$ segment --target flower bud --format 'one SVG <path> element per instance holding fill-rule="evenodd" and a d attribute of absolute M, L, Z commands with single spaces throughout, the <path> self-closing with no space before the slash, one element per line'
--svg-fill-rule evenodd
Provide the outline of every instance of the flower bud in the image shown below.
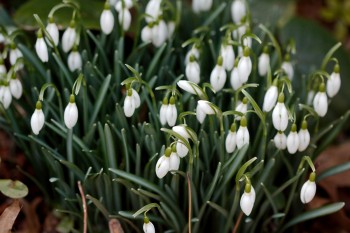
<path fill-rule="evenodd" d="M 36 108 L 31 118 L 31 127 L 34 134 L 38 135 L 40 131 L 44 125 L 45 121 L 45 117 L 43 112 L 42 109 L 42 105 L 40 101 L 37 101 L 36 106 Z"/>
<path fill-rule="evenodd" d="M 198 84 L 200 81 L 200 67 L 198 63 L 194 60 L 190 62 L 189 62 L 186 67 L 185 71 L 187 79 L 192 82 Z M 195 57 L 193 56 L 192 56 L 193 58 Z"/>
<path fill-rule="evenodd" d="M 23 90 L 22 84 L 21 84 L 20 80 L 16 78 L 12 78 L 9 82 L 9 85 L 12 96 L 16 98 L 17 99 L 18 99 L 22 96 Z"/>
<path fill-rule="evenodd" d="M 168 106 L 168 101 L 166 97 L 165 99 L 164 97 L 163 102 L 161 106 L 159 116 L 161 124 L 164 125 L 167 123 L 166 118 L 166 114 Z"/>
<path fill-rule="evenodd" d="M 106 1 L 104 9 L 100 17 L 100 26 L 103 33 L 107 35 L 111 33 L 114 27 L 114 17 L 110 9 L 110 7 L 108 3 Z"/>
<path fill-rule="evenodd" d="M 47 62 L 48 60 L 48 53 L 47 46 L 43 37 L 41 36 L 42 37 L 38 37 L 35 45 L 36 52 L 38 56 L 42 62 Z"/>
<path fill-rule="evenodd" d="M 246 184 L 245 190 L 242 196 L 241 195 L 240 204 L 241 209 L 247 217 L 248 216 L 249 216 L 251 212 L 254 205 L 256 195 L 253 186 L 250 185 L 252 184 Z"/>
<path fill-rule="evenodd" d="M 141 103 L 141 101 L 140 97 L 138 93 L 135 89 L 131 88 L 132 90 L 132 96 L 135 107 L 135 108 L 139 108 Z"/>
<path fill-rule="evenodd" d="M 311 202 L 315 195 L 316 191 L 316 185 L 315 181 L 316 175 L 314 172 L 310 174 L 309 180 L 304 183 L 301 190 L 300 195 L 301 202 L 304 204 Z"/>
<path fill-rule="evenodd" d="M 176 143 L 176 150 L 179 157 L 182 158 L 186 156 L 187 156 L 187 155 L 189 151 L 189 150 L 184 143 L 180 140 L 179 139 Z"/>
<path fill-rule="evenodd" d="M 51 19 L 49 19 L 49 23 L 46 27 L 46 30 L 47 32 L 50 36 L 53 41 L 54 45 L 57 46 L 59 41 L 59 31 L 57 25 L 54 23 L 53 18 Z M 53 46 L 50 41 L 46 38 L 46 40 L 47 44 L 51 47 L 53 47 Z"/>
<path fill-rule="evenodd" d="M 175 125 L 177 118 L 177 110 L 175 104 L 175 98 L 172 96 L 170 99 L 169 104 L 167 108 L 166 117 L 168 125 L 172 127 L 173 126 Z"/>
<path fill-rule="evenodd" d="M 271 86 L 270 86 L 265 95 L 263 105 L 263 111 L 268 112 L 270 112 L 275 105 L 278 97 L 278 90 L 277 86 L 273 85 Z"/>
<path fill-rule="evenodd" d="M 179 170 L 180 162 L 180 158 L 176 151 L 176 146 L 173 146 L 173 148 L 169 158 L 169 171 L 178 170 Z"/>
<path fill-rule="evenodd" d="M 132 95 L 132 89 L 129 89 L 126 97 L 124 103 L 124 113 L 126 117 L 131 117 L 134 113 L 135 109 L 135 105 Z"/>
<path fill-rule="evenodd" d="M 165 154 L 159 158 L 156 164 L 156 174 L 159 179 L 161 179 L 169 172 L 170 166 L 170 155 L 172 151 L 173 150 L 169 147 L 165 150 Z"/>
<path fill-rule="evenodd" d="M 270 66 L 270 58 L 268 53 L 263 52 L 260 56 L 259 58 L 258 67 L 258 71 L 260 76 L 265 76 L 267 73 Z"/>
<path fill-rule="evenodd" d="M 144 220 L 143 229 L 144 233 L 155 233 L 155 228 L 152 222 L 151 223 L 147 217 L 145 217 Z"/>
<path fill-rule="evenodd" d="M 223 66 L 227 71 L 231 71 L 234 65 L 235 61 L 235 56 L 234 52 L 233 47 L 232 45 L 222 45 L 221 48 L 221 55 L 223 59 Z"/>
<path fill-rule="evenodd" d="M 245 114 L 247 112 L 248 106 L 248 100 L 245 96 L 242 101 L 241 103 L 239 100 L 239 103 L 236 108 L 235 111 L 242 112 L 240 113 Z M 240 116 L 236 116 L 236 119 L 239 120 L 242 118 Z"/>
<path fill-rule="evenodd" d="M 67 60 L 68 66 L 70 71 L 73 72 L 82 68 L 82 59 L 80 54 L 78 50 L 74 48 L 73 49 L 68 56 Z"/>
<path fill-rule="evenodd" d="M 273 111 L 272 116 L 273 124 L 276 130 L 281 131 L 283 131 L 287 128 L 288 124 L 288 112 L 286 106 L 285 108 L 284 99 L 284 94 L 282 93 L 280 93 L 278 98 L 278 102 Z"/>
<path fill-rule="evenodd" d="M 240 126 L 237 132 L 236 138 L 237 144 L 237 148 L 240 149 L 246 144 L 249 144 L 250 137 L 249 132 L 247 126 L 247 121 L 244 115 L 241 119 Z"/>
<path fill-rule="evenodd" d="M 164 20 L 160 20 L 159 22 L 152 27 L 152 42 L 155 47 L 159 47 L 163 45 L 166 40 L 168 36 L 168 31 L 167 26 Z"/>
<path fill-rule="evenodd" d="M 240 80 L 237 67 L 235 66 L 232 71 L 231 74 L 230 81 L 231 85 L 234 90 L 238 90 L 242 85 L 241 80 Z"/>
<path fill-rule="evenodd" d="M 308 146 L 310 142 L 310 136 L 309 132 L 307 128 L 307 123 L 305 120 L 302 122 L 302 126 L 301 129 L 300 129 L 298 134 L 299 140 L 299 146 L 298 150 L 301 152 L 305 150 Z"/>
<path fill-rule="evenodd" d="M 282 63 L 281 68 L 286 74 L 290 80 L 293 80 L 294 72 L 293 66 L 292 65 L 290 61 L 290 57 L 288 53 L 285 58 L 285 61 Z"/>
<path fill-rule="evenodd" d="M 195 85 L 193 84 L 196 84 L 190 81 L 182 80 L 181 80 L 177 82 L 177 84 L 180 88 L 189 93 L 194 94 L 200 96 L 204 94 L 202 90 Z"/>
<path fill-rule="evenodd" d="M 0 102 L 2 103 L 4 108 L 7 109 L 10 105 L 12 101 L 12 96 L 9 85 L 8 84 L 7 82 L 2 88 L 0 98 Z"/>
<path fill-rule="evenodd" d="M 173 131 L 178 134 L 182 137 L 186 139 L 187 141 L 190 137 L 191 139 L 191 136 L 184 125 L 179 125 L 172 127 L 172 131 Z"/>
<path fill-rule="evenodd" d="M 19 58 L 22 58 L 23 56 L 22 52 L 13 44 L 12 46 L 11 44 L 11 47 L 9 55 L 10 64 L 13 66 Z"/>
<path fill-rule="evenodd" d="M 198 121 L 202 124 L 204 122 L 206 115 L 206 113 L 204 112 L 199 104 L 197 104 L 196 111 L 196 117 Z"/>
<path fill-rule="evenodd" d="M 283 150 L 286 149 L 287 145 L 287 138 L 283 131 L 277 131 L 279 132 L 275 135 L 274 140 L 275 145 L 277 149 Z"/>
<path fill-rule="evenodd" d="M 205 114 L 212 115 L 216 114 L 216 112 L 212 105 L 211 106 L 211 102 L 203 100 L 199 100 L 197 103 L 197 104 L 199 107 Z"/>
<path fill-rule="evenodd" d="M 148 25 L 146 25 L 141 31 L 141 40 L 146 43 L 148 43 L 152 42 L 152 28 Z"/>
<path fill-rule="evenodd" d="M 247 12 L 245 4 L 243 0 L 235 0 L 232 2 L 231 9 L 231 13 L 233 21 L 236 24 L 240 24 L 243 17 L 244 18 L 246 16 Z"/>
<path fill-rule="evenodd" d="M 147 23 L 152 22 L 157 20 L 158 18 L 162 13 L 161 4 L 161 0 L 150 0 L 147 5 L 145 11 L 146 15 L 145 19 Z"/>
<path fill-rule="evenodd" d="M 247 47 L 245 47 L 243 57 L 241 57 L 238 63 L 238 76 L 239 74 L 240 81 L 242 84 L 247 82 L 252 70 L 252 64 L 251 60 L 249 56 L 249 50 L 251 50 Z"/>
<path fill-rule="evenodd" d="M 236 127 L 235 123 L 233 123 L 229 132 L 226 138 L 225 142 L 225 146 L 227 153 L 231 153 L 235 150 L 237 142 L 236 144 Z"/>
<path fill-rule="evenodd" d="M 334 70 L 331 74 L 330 77 L 327 82 L 327 93 L 330 98 L 334 97 L 339 91 L 341 84 L 341 82 L 339 70 L 339 64 L 335 65 Z"/>
<path fill-rule="evenodd" d="M 291 128 L 291 132 L 289 134 L 287 138 L 287 149 L 290 154 L 295 154 L 299 147 L 299 136 L 298 136 L 296 124 L 294 123 Z"/>
<path fill-rule="evenodd" d="M 320 117 L 321 117 L 325 116 L 328 110 L 328 100 L 327 96 L 325 92 L 325 87 L 324 83 L 321 83 L 319 90 L 315 96 L 313 101 L 313 105 L 314 109 Z"/>
<path fill-rule="evenodd" d="M 75 97 L 73 94 L 70 96 L 70 100 L 66 108 L 65 107 L 64 116 L 64 121 L 67 128 L 69 129 L 73 128 L 76 124 L 78 119 L 78 109 L 75 102 Z"/>
<path fill-rule="evenodd" d="M 122 25 L 124 31 L 125 31 L 129 30 L 131 23 L 131 15 L 129 10 L 125 8 L 124 10 L 123 8 L 123 10 L 119 12 L 118 16 L 119 24 Z"/>
<path fill-rule="evenodd" d="M 221 90 L 224 86 L 226 81 L 226 77 L 227 77 L 225 70 L 222 66 L 223 58 L 220 56 L 219 55 L 218 62 L 218 63 L 214 68 L 211 73 L 210 78 L 210 83 L 215 91 L 217 92 Z"/>
<path fill-rule="evenodd" d="M 71 23 L 69 27 L 67 28 L 63 34 L 62 39 L 62 47 L 63 51 L 67 53 L 69 51 L 72 49 L 76 39 L 76 34 L 75 25 L 74 21 L 71 21 Z"/>

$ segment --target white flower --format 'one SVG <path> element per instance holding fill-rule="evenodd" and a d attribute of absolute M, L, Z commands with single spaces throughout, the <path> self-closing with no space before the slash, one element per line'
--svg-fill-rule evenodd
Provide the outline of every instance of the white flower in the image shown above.
<path fill-rule="evenodd" d="M 191 136 L 187 130 L 185 126 L 186 125 L 178 125 L 173 127 L 172 126 L 172 130 L 176 133 L 180 135 L 182 137 L 187 140 L 190 138 L 191 138 Z"/>
<path fill-rule="evenodd" d="M 74 72 L 76 70 L 80 70 L 82 67 L 82 59 L 80 53 L 75 49 L 73 49 L 71 53 L 68 56 L 67 60 L 68 66 L 70 71 Z"/>
<path fill-rule="evenodd" d="M 209 11 L 212 6 L 213 0 L 199 0 L 199 2 L 200 10 L 204 12 L 207 11 Z"/>
<path fill-rule="evenodd" d="M 235 123 L 233 123 L 229 132 L 226 138 L 225 142 L 225 146 L 227 153 L 231 153 L 235 150 L 236 146 L 236 127 Z"/>
<path fill-rule="evenodd" d="M 316 186 L 315 179 L 316 174 L 314 172 L 310 174 L 309 180 L 304 183 L 301 190 L 300 195 L 301 202 L 304 204 L 309 203 L 314 198 L 316 191 Z"/>
<path fill-rule="evenodd" d="M 295 124 L 293 124 L 290 132 L 287 138 L 287 148 L 289 153 L 292 154 L 296 153 L 299 147 L 299 137 L 297 132 L 297 128 Z"/>
<path fill-rule="evenodd" d="M 227 78 L 226 72 L 222 65 L 223 64 L 223 60 L 221 56 L 219 56 L 217 64 L 212 71 L 210 77 L 210 83 L 215 91 L 217 92 L 221 90 L 224 86 L 226 81 L 226 76 Z"/>
<path fill-rule="evenodd" d="M 327 96 L 325 92 L 325 87 L 324 83 L 321 83 L 319 90 L 316 94 L 313 101 L 313 105 L 314 109 L 320 117 L 321 117 L 325 116 L 328 110 L 328 100 Z"/>
<path fill-rule="evenodd" d="M 307 97 L 307 102 L 305 102 L 309 105 L 312 105 L 315 94 L 315 91 L 313 90 L 309 90 Z"/>
<path fill-rule="evenodd" d="M 75 26 L 75 22 L 73 21 L 71 21 L 70 25 L 65 31 L 63 34 L 62 39 L 62 47 L 63 51 L 67 53 L 69 51 L 72 49 L 76 39 L 77 34 L 76 33 Z"/>
<path fill-rule="evenodd" d="M 143 42 L 148 43 L 152 42 L 152 29 L 150 25 L 146 25 L 141 31 L 141 38 Z M 153 28 L 153 25 L 152 26 Z"/>
<path fill-rule="evenodd" d="M 164 177 L 169 171 L 170 167 L 170 155 L 172 151 L 173 150 L 169 147 L 165 150 L 164 155 L 163 155 L 159 158 L 156 164 L 156 169 L 155 169 L 157 177 L 160 179 Z"/>
<path fill-rule="evenodd" d="M 145 217 L 144 220 L 143 229 L 144 233 L 155 233 L 155 228 L 152 222 L 151 223 L 147 217 Z"/>
<path fill-rule="evenodd" d="M 298 133 L 299 139 L 299 147 L 298 149 L 300 152 L 305 150 L 308 146 L 310 142 L 310 134 L 307 128 L 307 122 L 305 120 L 302 122 L 302 126 Z"/>
<path fill-rule="evenodd" d="M 131 117 L 133 114 L 135 110 L 135 105 L 134 100 L 132 96 L 132 91 L 133 93 L 132 89 L 130 89 L 127 91 L 127 95 L 124 102 L 124 113 L 126 117 Z"/>
<path fill-rule="evenodd" d="M 235 90 L 239 89 L 242 85 L 241 80 L 240 80 L 237 67 L 235 66 L 231 72 L 230 82 L 233 89 Z"/>
<path fill-rule="evenodd" d="M 36 52 L 38 56 L 42 62 L 47 62 L 48 60 L 48 53 L 47 46 L 43 37 L 41 33 L 40 32 L 40 37 L 38 33 L 38 37 L 35 46 Z"/>
<path fill-rule="evenodd" d="M 145 10 L 146 16 L 147 17 L 145 19 L 147 23 L 149 23 L 157 20 L 160 15 L 162 14 L 161 5 L 161 0 L 150 0 L 147 5 Z"/>
<path fill-rule="evenodd" d="M 12 96 L 16 98 L 17 99 L 18 99 L 22 96 L 23 90 L 22 84 L 21 84 L 20 80 L 16 79 L 18 78 L 13 78 L 9 81 L 9 85 Z"/>
<path fill-rule="evenodd" d="M 115 7 L 116 11 L 120 12 L 123 8 L 129 9 L 133 7 L 133 3 L 132 0 L 118 0 L 118 1 L 115 5 Z M 113 5 L 115 4 L 110 4 Z"/>
<path fill-rule="evenodd" d="M 188 154 L 189 150 L 184 143 L 185 142 L 183 142 L 180 140 L 179 139 L 176 143 L 176 151 L 179 157 L 182 158 L 186 156 Z"/>
<path fill-rule="evenodd" d="M 43 126 L 44 126 L 45 118 L 44 114 L 42 110 L 42 105 L 40 101 L 39 100 L 36 104 L 36 108 L 31 118 L 31 127 L 34 134 L 38 135 Z"/>
<path fill-rule="evenodd" d="M 75 98 L 73 94 L 70 96 L 70 100 L 66 108 L 65 107 L 64 116 L 64 121 L 67 128 L 69 129 L 73 128 L 76 124 L 78 119 L 78 109 L 75 102 Z"/>
<path fill-rule="evenodd" d="M 241 38 L 246 32 L 249 25 L 245 24 L 242 24 L 242 25 L 237 28 L 237 29 L 232 32 L 232 34 L 233 38 L 239 41 L 241 40 Z"/>
<path fill-rule="evenodd" d="M 196 117 L 198 121 L 202 124 L 204 122 L 206 115 L 206 113 L 204 112 L 199 104 L 197 104 L 196 111 Z"/>
<path fill-rule="evenodd" d="M 259 58 L 258 67 L 259 75 L 261 76 L 265 76 L 267 73 L 270 66 L 270 58 L 268 53 L 263 52 L 260 56 Z"/>
<path fill-rule="evenodd" d="M 268 112 L 272 110 L 272 109 L 276 104 L 276 103 L 278 96 L 278 90 L 277 86 L 273 84 L 274 85 L 270 86 L 265 95 L 263 105 L 263 111 Z"/>
<path fill-rule="evenodd" d="M 242 84 L 247 82 L 250 74 L 252 70 L 252 64 L 251 60 L 249 56 L 250 50 L 248 47 L 245 47 L 243 57 L 241 57 L 238 63 L 237 70 L 238 68 L 238 73 L 240 80 L 240 81 Z"/>
<path fill-rule="evenodd" d="M 104 6 L 104 10 L 103 10 L 101 15 L 100 18 L 100 26 L 103 33 L 108 35 L 109 34 L 111 33 L 114 27 L 114 18 L 113 14 L 110 9 L 110 6 L 108 2 L 106 2 Z"/>
<path fill-rule="evenodd" d="M 276 148 L 277 148 L 281 150 L 282 150 L 286 149 L 287 145 L 287 138 L 285 134 L 283 133 L 285 132 L 277 131 L 279 132 L 275 135 L 274 140 L 274 141 Z"/>
<path fill-rule="evenodd" d="M 235 24 L 239 24 L 241 22 L 242 18 L 246 16 L 246 8 L 245 4 L 243 0 L 235 0 L 232 2 L 231 9 L 231 13 L 233 21 Z"/>
<path fill-rule="evenodd" d="M 200 54 L 200 53 L 197 47 L 194 45 L 187 53 L 185 57 L 185 65 L 187 65 L 190 61 L 190 57 L 193 56 L 195 57 L 195 60 L 199 60 Z"/>
<path fill-rule="evenodd" d="M 140 107 L 141 101 L 140 97 L 138 93 L 135 89 L 131 88 L 132 90 L 132 96 L 135 107 L 136 108 Z"/>
<path fill-rule="evenodd" d="M 200 96 L 204 94 L 202 90 L 193 82 L 184 80 L 181 80 L 177 82 L 177 84 L 180 88 L 189 93 L 194 94 Z"/>
<path fill-rule="evenodd" d="M 254 187 L 249 184 L 247 184 L 244 192 L 242 196 L 241 195 L 240 204 L 241 210 L 243 211 L 245 215 L 249 216 L 253 208 L 255 200 L 256 195 L 255 192 Z"/>
<path fill-rule="evenodd" d="M 11 48 L 9 55 L 10 64 L 13 66 L 19 58 L 22 58 L 23 56 L 22 52 L 13 44 L 12 43 Z"/>
<path fill-rule="evenodd" d="M 57 46 L 59 41 L 59 31 L 57 25 L 54 23 L 53 18 L 51 18 L 49 19 L 49 23 L 46 27 L 46 30 L 47 32 L 50 36 L 53 41 L 54 45 Z M 46 38 L 46 41 L 49 46 L 53 47 L 50 41 Z"/>
<path fill-rule="evenodd" d="M 245 96 L 242 101 L 241 103 L 239 100 L 239 104 L 236 107 L 235 111 L 242 112 L 240 113 L 245 114 L 247 111 L 248 107 L 247 102 L 248 104 L 248 100 Z M 239 120 L 242 118 L 240 116 L 236 116 L 236 119 Z"/>
<path fill-rule="evenodd" d="M 12 97 L 9 85 L 7 84 L 3 86 L 2 87 L 0 98 L 0 101 L 3 105 L 5 109 L 7 109 L 11 103 L 12 101 Z"/>
<path fill-rule="evenodd" d="M 331 73 L 330 77 L 327 81 L 327 93 L 330 98 L 334 97 L 339 91 L 341 84 L 341 82 L 339 70 L 339 65 L 336 65 L 333 72 Z"/>
<path fill-rule="evenodd" d="M 194 56 L 191 56 L 192 60 L 187 65 L 185 71 L 187 79 L 192 82 L 198 84 L 200 81 L 200 67 L 198 63 L 195 60 Z"/>
<path fill-rule="evenodd" d="M 289 55 L 285 56 L 287 57 L 286 61 L 283 62 L 281 66 L 281 67 L 285 72 L 290 80 L 293 80 L 294 72 L 293 66 L 292 65 L 290 61 L 289 60 Z"/>
<path fill-rule="evenodd" d="M 168 23 L 167 21 L 168 35 L 167 39 L 170 39 L 173 35 L 175 30 L 175 26 L 176 26 L 174 21 L 169 21 Z"/>
<path fill-rule="evenodd" d="M 280 93 L 278 98 L 278 102 L 275 107 L 273 111 L 272 116 L 273 124 L 276 130 L 283 131 L 287 128 L 288 124 L 288 112 L 286 107 L 284 103 L 284 94 L 282 93 Z"/>
<path fill-rule="evenodd" d="M 203 100 L 200 100 L 196 103 L 200 106 L 199 107 L 205 114 L 212 115 L 216 114 L 216 111 L 213 104 L 211 102 Z"/>
<path fill-rule="evenodd" d="M 119 24 L 122 25 L 124 31 L 126 31 L 130 28 L 131 22 L 131 15 L 129 10 L 127 9 L 123 9 L 123 10 L 119 12 L 118 16 Z"/>
<path fill-rule="evenodd" d="M 168 31 L 167 26 L 164 20 L 160 20 L 159 22 L 152 27 L 152 42 L 155 47 L 160 47 L 166 40 L 168 36 Z"/>
<path fill-rule="evenodd" d="M 231 71 L 234 65 L 235 61 L 235 56 L 234 52 L 233 47 L 232 45 L 222 45 L 221 48 L 221 55 L 223 59 L 223 66 L 227 71 Z"/>
<path fill-rule="evenodd" d="M 240 126 L 237 132 L 236 138 L 237 142 L 237 147 L 238 149 L 242 148 L 245 144 L 249 144 L 250 137 L 249 132 L 247 126 L 247 122 L 245 117 L 243 116 L 241 119 Z"/>
<path fill-rule="evenodd" d="M 176 146 L 173 151 L 171 153 L 169 159 L 169 171 L 175 170 L 179 170 L 180 162 L 180 158 L 176 151 Z"/>
<path fill-rule="evenodd" d="M 168 125 L 172 127 L 173 126 L 175 125 L 177 118 L 177 110 L 175 104 L 175 98 L 172 96 L 170 99 L 169 104 L 166 111 L 166 117 Z"/>
<path fill-rule="evenodd" d="M 161 106 L 159 116 L 161 124 L 164 125 L 167 123 L 166 116 L 166 114 L 168 106 L 168 102 L 167 98 L 164 98 Z"/>

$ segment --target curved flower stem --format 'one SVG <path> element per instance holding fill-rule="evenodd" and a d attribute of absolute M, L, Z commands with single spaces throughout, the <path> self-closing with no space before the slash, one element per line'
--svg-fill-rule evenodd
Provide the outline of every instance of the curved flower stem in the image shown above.
<path fill-rule="evenodd" d="M 192 231 L 192 222 L 191 224 L 192 220 L 192 197 L 191 184 L 191 180 L 190 175 L 191 174 L 187 173 L 187 177 L 188 191 L 188 199 L 189 197 L 188 206 L 188 232 L 191 233 Z"/>
<path fill-rule="evenodd" d="M 233 230 L 232 233 L 237 233 L 237 231 L 243 216 L 243 212 L 241 212 L 238 218 Z"/>

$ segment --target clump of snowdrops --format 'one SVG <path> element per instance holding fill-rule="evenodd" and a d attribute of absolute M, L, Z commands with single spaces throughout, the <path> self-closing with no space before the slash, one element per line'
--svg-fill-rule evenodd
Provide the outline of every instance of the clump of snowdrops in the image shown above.
<path fill-rule="evenodd" d="M 72 1 L 65 1 L 53 8 L 45 20 L 34 14 L 38 27 L 35 44 L 27 42 L 20 29 L 1 28 L 1 41 L 4 45 L 0 61 L 1 82 L 0 93 L 2 127 L 13 134 L 18 145 L 26 154 L 33 166 L 36 175 L 31 177 L 42 191 L 48 203 L 55 207 L 65 221 L 65 230 L 98 232 L 106 229 L 117 220 L 126 232 L 255 232 L 281 232 L 300 222 L 338 210 L 345 204 L 334 203 L 306 213 L 304 205 L 314 198 L 319 177 L 324 178 L 328 174 L 318 174 L 313 161 L 339 131 L 348 117 L 348 112 L 328 127 L 319 127 L 341 85 L 339 62 L 333 55 L 341 44 L 336 44 L 325 56 L 319 68 L 301 76 L 295 72 L 297 47 L 293 42 L 281 45 L 268 28 L 252 21 L 248 3 L 243 0 L 223 1 L 193 0 L 191 7 L 184 1 L 156 0 L 137 2 L 130 0 L 105 1 L 100 18 L 101 31 L 91 31 L 83 27 L 79 5 Z M 55 18 L 55 13 L 67 7 L 72 13 L 71 23 L 63 28 Z M 81 180 L 80 193 L 76 182 Z M 230 17 L 221 17 L 225 13 Z"/>

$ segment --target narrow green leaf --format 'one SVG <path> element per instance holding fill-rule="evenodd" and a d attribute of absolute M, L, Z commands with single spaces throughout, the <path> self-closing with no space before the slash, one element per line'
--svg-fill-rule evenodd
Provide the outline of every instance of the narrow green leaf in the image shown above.
<path fill-rule="evenodd" d="M 256 102 L 253 98 L 248 92 L 243 89 L 242 88 L 242 93 L 247 97 L 249 101 L 252 105 L 256 113 L 259 117 L 265 126 L 265 116 L 260 108 Z M 266 130 L 266 127 L 264 127 L 264 130 Z"/>
<path fill-rule="evenodd" d="M 330 176 L 332 176 L 346 171 L 350 169 L 350 162 L 346 162 L 348 163 L 341 164 L 330 168 L 324 171 L 318 175 L 317 176 L 317 182 L 321 181 L 321 180 Z"/>
<path fill-rule="evenodd" d="M 223 216 L 226 218 L 227 218 L 228 214 L 227 210 L 224 208 L 213 202 L 209 201 L 207 201 L 207 204 L 211 207 L 216 210 Z"/>
<path fill-rule="evenodd" d="M 236 176 L 236 182 L 237 184 L 245 172 L 248 167 L 258 158 L 256 157 L 253 158 L 249 160 L 244 164 L 241 167 L 238 172 Z"/>
<path fill-rule="evenodd" d="M 148 69 L 145 78 L 146 76 L 146 80 L 149 80 L 153 74 L 154 69 L 157 67 L 159 61 L 161 56 L 167 45 L 165 42 L 158 50 L 154 57 L 153 58 L 149 66 L 148 65 Z"/>
<path fill-rule="evenodd" d="M 215 19 L 219 17 L 219 16 L 222 12 L 223 11 L 224 11 L 227 5 L 227 4 L 228 3 L 224 2 L 219 5 L 221 6 L 219 6 L 214 10 L 216 11 L 213 11 L 202 25 L 203 26 L 207 26 L 212 23 Z"/>
<path fill-rule="evenodd" d="M 109 218 L 109 214 L 110 215 L 108 211 L 101 202 L 97 199 L 89 195 L 86 195 L 86 198 L 92 201 L 95 206 L 99 209 L 106 219 L 108 222 Z"/>
<path fill-rule="evenodd" d="M 153 208 L 157 208 L 160 209 L 160 206 L 156 203 L 151 203 L 149 204 L 144 206 L 133 214 L 133 216 L 134 218 L 141 214 L 142 213 L 148 211 Z"/>

